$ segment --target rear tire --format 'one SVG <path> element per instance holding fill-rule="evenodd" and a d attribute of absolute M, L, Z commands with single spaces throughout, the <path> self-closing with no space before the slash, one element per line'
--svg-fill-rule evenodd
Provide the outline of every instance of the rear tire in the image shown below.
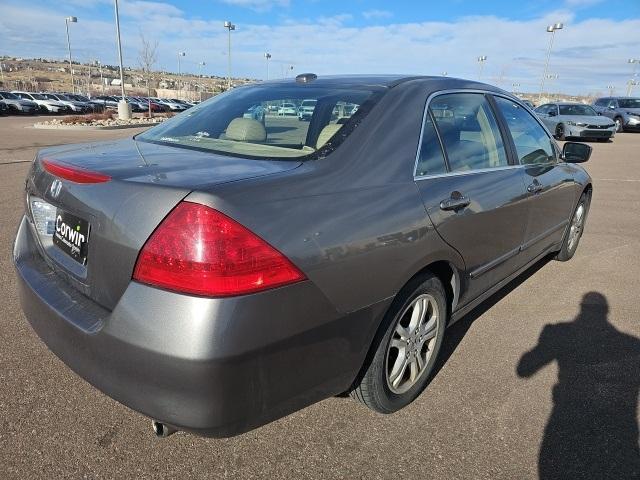
<path fill-rule="evenodd" d="M 556 254 L 555 259 L 559 261 L 568 261 L 573 257 L 576 251 L 583 232 L 590 204 L 590 193 L 584 192 L 581 196 L 572 216 L 564 238 L 560 251 Z"/>
<path fill-rule="evenodd" d="M 411 403 L 422 391 L 428 383 L 441 346 L 448 318 L 446 295 L 443 285 L 437 277 L 428 273 L 409 282 L 396 297 L 386 314 L 375 341 L 374 346 L 360 376 L 350 394 L 354 398 L 373 410 L 385 414 L 392 413 Z"/>
<path fill-rule="evenodd" d="M 566 139 L 564 125 L 559 123 L 556 127 L 555 135 L 556 139 L 560 141 L 564 141 Z"/>

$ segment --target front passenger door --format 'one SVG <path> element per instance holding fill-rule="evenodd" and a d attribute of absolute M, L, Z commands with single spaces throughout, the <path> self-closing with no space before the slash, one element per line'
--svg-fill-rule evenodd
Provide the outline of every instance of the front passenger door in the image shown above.
<path fill-rule="evenodd" d="M 510 100 L 503 97 L 495 97 L 496 104 L 505 118 L 520 164 L 524 167 L 525 181 L 529 214 L 525 239 L 522 250 L 525 260 L 530 261 L 561 242 L 567 224 L 575 201 L 575 193 L 571 169 L 565 164 L 558 161 L 558 153 L 554 141 L 540 124 L 525 108 Z"/>

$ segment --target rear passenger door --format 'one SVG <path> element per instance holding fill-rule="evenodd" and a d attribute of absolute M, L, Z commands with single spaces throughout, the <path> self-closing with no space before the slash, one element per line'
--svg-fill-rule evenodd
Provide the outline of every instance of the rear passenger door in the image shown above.
<path fill-rule="evenodd" d="M 516 154 L 520 163 L 523 167 L 524 179 L 527 190 L 527 200 L 529 215 L 525 241 L 523 247 L 523 257 L 528 261 L 533 259 L 561 241 L 574 204 L 575 191 L 571 170 L 564 162 L 558 162 L 558 152 L 554 141 L 535 118 L 525 108 L 509 99 L 502 97 L 495 97 L 495 101 L 507 124 Z"/>
<path fill-rule="evenodd" d="M 470 301 L 515 271 L 521 263 L 518 252 L 523 243 L 528 215 L 521 169 L 510 163 L 500 130 L 488 98 L 482 93 L 460 93 L 440 94 L 431 100 L 424 120 L 420 151 L 417 159 L 415 177 L 425 208 L 438 233 L 451 246 L 459 252 L 464 259 L 467 271 L 465 277 L 467 287 L 461 298 L 461 304 Z"/>

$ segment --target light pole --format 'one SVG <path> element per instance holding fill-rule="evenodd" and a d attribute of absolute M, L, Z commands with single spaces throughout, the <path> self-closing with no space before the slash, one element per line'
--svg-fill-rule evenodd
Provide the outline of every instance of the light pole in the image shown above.
<path fill-rule="evenodd" d="M 520 83 L 512 83 L 512 91 L 513 95 L 516 95 L 517 92 L 519 87 L 520 87 Z"/>
<path fill-rule="evenodd" d="M 118 115 L 120 119 L 126 120 L 131 118 L 131 106 L 126 102 L 125 97 L 124 77 L 121 42 L 119 18 L 118 0 L 114 0 L 115 12 L 116 31 L 119 62 L 120 71 L 121 91 L 121 100 L 118 104 Z"/>
<path fill-rule="evenodd" d="M 187 56 L 185 52 L 182 51 L 177 53 L 178 67 L 178 98 L 180 98 L 181 92 L 181 57 Z"/>
<path fill-rule="evenodd" d="M 68 58 L 70 69 L 72 93 L 75 93 L 75 89 L 74 82 L 72 62 L 70 42 L 69 29 L 69 23 L 77 23 L 77 17 L 73 16 L 69 16 L 65 18 L 66 33 L 68 48 Z"/>
<path fill-rule="evenodd" d="M 266 79 L 269 80 L 269 60 L 270 60 L 272 56 L 271 54 L 267 52 L 267 53 L 264 54 L 266 61 L 267 72 Z"/>
<path fill-rule="evenodd" d="M 544 93 L 544 88 L 545 80 L 547 77 L 547 73 L 549 64 L 550 56 L 552 49 L 556 30 L 560 30 L 564 27 L 562 23 L 556 23 L 547 27 L 546 31 L 551 34 L 549 45 L 547 52 L 545 64 L 541 83 L 541 87 L 539 96 L 539 100 L 541 99 Z"/>
<path fill-rule="evenodd" d="M 628 84 L 627 93 L 627 97 L 630 97 L 632 92 L 632 88 L 637 82 L 635 81 L 637 76 L 637 67 L 639 63 L 640 65 L 640 59 L 636 58 L 630 58 L 628 61 L 629 64 L 633 65 L 633 72 L 632 77 L 629 81 Z"/>
<path fill-rule="evenodd" d="M 441 76 L 445 77 L 448 76 L 448 72 L 447 71 L 443 71 L 442 73 L 441 71 Z"/>
<path fill-rule="evenodd" d="M 101 82 L 101 90 L 104 95 L 104 83 L 102 66 L 101 62 L 98 60 L 96 60 L 96 63 L 99 69 L 100 78 Z"/>
<path fill-rule="evenodd" d="M 202 71 L 203 67 L 207 64 L 203 61 L 202 61 L 198 63 L 199 67 L 199 71 L 201 82 L 200 88 L 200 92 L 199 99 L 201 103 L 202 101 L 202 92 L 203 88 L 202 77 L 203 79 Z"/>
<path fill-rule="evenodd" d="M 290 71 L 292 74 L 293 75 L 294 66 L 292 65 L 291 64 L 288 68 L 288 72 Z"/>
<path fill-rule="evenodd" d="M 487 56 L 483 55 L 476 58 L 479 65 L 479 74 L 478 79 L 481 80 L 483 71 L 484 63 L 486 62 L 487 58 Z"/>
<path fill-rule="evenodd" d="M 557 74 L 547 74 L 546 77 L 547 81 L 548 79 L 549 89 L 551 89 L 551 84 L 553 80 L 557 80 L 559 77 L 559 75 Z M 551 93 L 550 94 L 551 96 Z"/>
<path fill-rule="evenodd" d="M 608 86 L 607 84 L 607 88 L 609 92 L 609 96 L 612 97 L 613 95 L 614 89 L 614 85 L 609 84 Z"/>
<path fill-rule="evenodd" d="M 228 72 L 227 89 L 229 90 L 231 87 L 231 31 L 235 30 L 236 25 L 228 21 L 224 21 L 224 27 L 228 29 Z"/>

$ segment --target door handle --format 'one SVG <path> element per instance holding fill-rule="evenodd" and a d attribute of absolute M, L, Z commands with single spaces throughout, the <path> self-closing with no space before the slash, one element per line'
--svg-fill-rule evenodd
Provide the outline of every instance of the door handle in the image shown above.
<path fill-rule="evenodd" d="M 543 185 L 536 179 L 529 186 L 528 184 L 527 191 L 530 193 L 536 193 L 540 192 L 543 188 Z"/>
<path fill-rule="evenodd" d="M 445 199 L 440 202 L 440 209 L 447 211 L 456 211 L 465 207 L 469 205 L 471 202 L 470 198 L 461 194 L 458 192 L 453 192 L 450 198 Z"/>

